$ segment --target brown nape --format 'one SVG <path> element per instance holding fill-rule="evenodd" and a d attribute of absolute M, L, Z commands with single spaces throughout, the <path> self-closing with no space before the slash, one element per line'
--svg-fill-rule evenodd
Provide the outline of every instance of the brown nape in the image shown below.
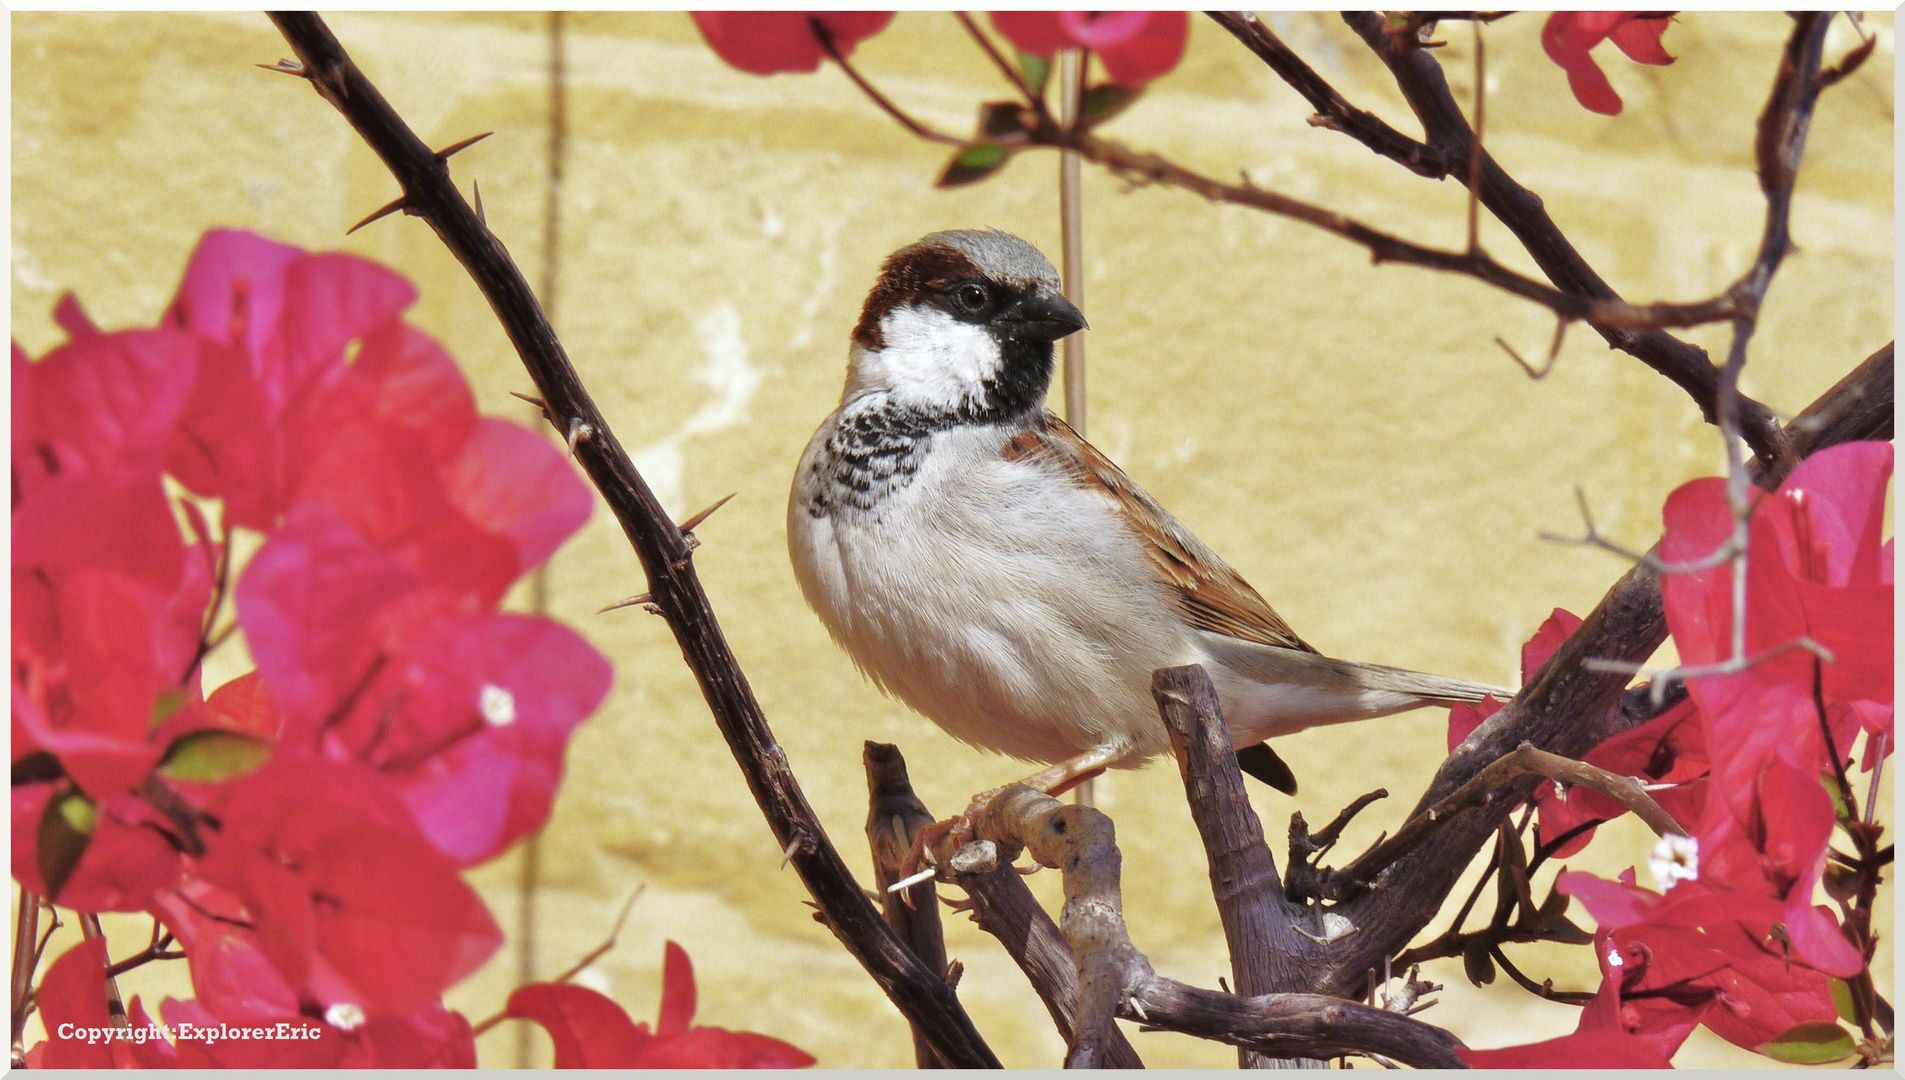
<path fill-rule="evenodd" d="M 878 325 L 885 315 L 897 307 L 917 301 L 934 288 L 959 280 L 982 276 L 976 265 L 963 253 L 947 246 L 914 244 L 897 251 L 886 260 L 878 282 L 866 299 L 860 319 L 853 331 L 852 338 L 856 345 L 875 351 L 885 345 Z"/>

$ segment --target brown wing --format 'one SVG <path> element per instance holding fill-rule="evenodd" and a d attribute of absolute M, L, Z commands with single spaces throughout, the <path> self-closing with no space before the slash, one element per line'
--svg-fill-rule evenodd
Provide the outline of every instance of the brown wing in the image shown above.
<path fill-rule="evenodd" d="M 1161 579 L 1175 591 L 1181 615 L 1192 626 L 1255 643 L 1315 653 L 1314 649 L 1300 639 L 1260 595 L 1236 572 L 1143 491 L 1112 462 L 1057 416 L 1046 410 L 1041 426 L 1014 438 L 1004 450 L 1009 459 L 1035 458 L 1053 463 L 1085 483 L 1106 493 L 1116 504 L 1147 551 Z"/>

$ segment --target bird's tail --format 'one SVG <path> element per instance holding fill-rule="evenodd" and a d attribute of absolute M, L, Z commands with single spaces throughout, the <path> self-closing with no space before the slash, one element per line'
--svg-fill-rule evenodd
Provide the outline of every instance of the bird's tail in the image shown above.
<path fill-rule="evenodd" d="M 1505 702 L 1514 695 L 1515 691 L 1464 680 L 1365 663 L 1345 662 L 1364 689 L 1404 694 L 1426 702 L 1451 704 L 1479 702 L 1484 696 L 1493 695 L 1498 701 Z"/>
<path fill-rule="evenodd" d="M 1473 703 L 1490 694 L 1505 703 L 1515 692 L 1479 683 L 1374 664 L 1334 659 L 1314 653 L 1269 646 L 1211 634 L 1204 636 L 1214 681 L 1221 696 L 1235 741 L 1243 745 L 1314 726 L 1368 719 L 1427 706 Z"/>

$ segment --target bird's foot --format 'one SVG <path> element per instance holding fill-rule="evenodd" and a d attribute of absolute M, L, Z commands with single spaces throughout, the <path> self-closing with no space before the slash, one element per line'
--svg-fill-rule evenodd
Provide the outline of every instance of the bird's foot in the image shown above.
<path fill-rule="evenodd" d="M 992 802 L 1008 788 L 1017 785 L 1006 785 L 975 795 L 964 813 L 922 828 L 917 835 L 907 858 L 900 867 L 900 882 L 906 882 L 916 878 L 928 864 L 928 853 L 941 848 L 943 840 L 950 836 L 952 841 L 949 850 L 956 852 L 974 840 L 978 820 L 989 809 Z M 936 867 L 940 864 L 935 856 L 929 864 Z"/>

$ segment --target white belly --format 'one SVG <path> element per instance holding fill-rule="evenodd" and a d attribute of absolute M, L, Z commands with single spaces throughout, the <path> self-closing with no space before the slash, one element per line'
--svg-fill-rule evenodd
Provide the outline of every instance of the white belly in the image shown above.
<path fill-rule="evenodd" d="M 1007 433 L 982 427 L 939 433 L 912 480 L 867 511 L 844 505 L 816 517 L 804 496 L 811 461 L 804 459 L 788 513 L 790 554 L 802 591 L 831 633 L 873 680 L 961 740 L 1025 760 L 1055 762 L 1109 741 L 1132 748 L 1132 765 L 1169 747 L 1148 686 L 1154 669 L 1201 659 L 1189 632 L 1165 611 L 1138 546 L 1103 499 L 1065 485 L 1030 462 L 1001 460 L 997 452 Z M 818 435 L 808 458 L 822 448 Z"/>

